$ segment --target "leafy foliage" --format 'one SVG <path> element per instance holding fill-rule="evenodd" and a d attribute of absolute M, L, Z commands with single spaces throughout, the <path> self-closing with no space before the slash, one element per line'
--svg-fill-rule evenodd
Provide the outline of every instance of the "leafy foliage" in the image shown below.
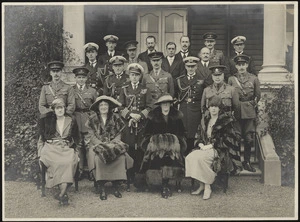
<path fill-rule="evenodd" d="M 295 109 L 294 84 L 284 86 L 278 90 L 274 91 L 273 89 L 274 98 L 267 104 L 265 110 L 269 117 L 267 130 L 266 128 L 264 132 L 268 131 L 272 137 L 274 141 L 276 151 L 280 158 L 282 166 L 282 185 L 294 185 L 295 163 Z"/>
<path fill-rule="evenodd" d="M 62 25 L 62 6 L 5 6 L 5 108 L 5 179 L 12 179 L 20 178 L 29 179 L 35 179 L 38 167 L 37 162 L 37 122 L 39 117 L 38 106 L 38 102 L 41 88 L 44 82 L 50 80 L 50 76 L 46 64 L 52 60 L 63 60 L 63 48 L 67 40 L 62 37 L 63 32 Z"/>

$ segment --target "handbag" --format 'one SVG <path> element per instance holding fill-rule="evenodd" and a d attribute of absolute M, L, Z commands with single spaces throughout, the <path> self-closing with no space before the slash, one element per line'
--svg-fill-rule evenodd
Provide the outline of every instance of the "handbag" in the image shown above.
<path fill-rule="evenodd" d="M 212 170 L 216 173 L 220 172 L 221 170 L 221 160 L 219 156 L 217 151 L 215 149 L 214 152 L 214 158 L 212 164 Z"/>
<path fill-rule="evenodd" d="M 94 151 L 105 164 L 108 164 L 112 162 L 121 155 L 125 153 L 127 150 L 129 146 L 125 143 L 119 140 L 120 141 L 117 141 L 103 142 L 96 145 L 93 149 Z"/>

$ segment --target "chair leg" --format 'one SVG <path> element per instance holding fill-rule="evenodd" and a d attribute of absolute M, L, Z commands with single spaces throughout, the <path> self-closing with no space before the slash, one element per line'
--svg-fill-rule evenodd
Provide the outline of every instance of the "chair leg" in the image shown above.
<path fill-rule="evenodd" d="M 40 161 L 41 173 L 41 186 L 42 186 L 41 190 L 42 192 L 41 197 L 45 197 L 46 195 L 45 196 L 45 191 L 46 177 L 45 179 L 46 175 L 46 171 L 47 169 L 46 167 L 42 161 Z"/>
<path fill-rule="evenodd" d="M 79 169 L 79 165 L 77 165 L 77 166 L 74 178 L 75 182 L 75 191 L 78 191 L 78 187 L 79 175 L 80 174 Z"/>

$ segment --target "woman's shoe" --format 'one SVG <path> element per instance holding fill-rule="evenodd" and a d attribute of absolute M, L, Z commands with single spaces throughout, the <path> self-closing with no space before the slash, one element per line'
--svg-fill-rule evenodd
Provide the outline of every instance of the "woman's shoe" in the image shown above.
<path fill-rule="evenodd" d="M 115 188 L 114 195 L 114 196 L 118 198 L 122 198 L 122 194 L 116 189 Z"/>
<path fill-rule="evenodd" d="M 167 199 L 167 198 L 171 196 L 171 193 L 169 188 L 167 187 L 163 187 L 162 190 L 161 194 L 163 198 Z"/>
<path fill-rule="evenodd" d="M 107 200 L 107 194 L 104 188 L 101 188 L 100 191 L 100 199 L 103 200 Z"/>
<path fill-rule="evenodd" d="M 190 193 L 193 195 L 198 195 L 204 190 L 204 186 L 201 184 L 198 189 Z"/>
<path fill-rule="evenodd" d="M 59 202 L 60 205 L 63 206 L 69 205 L 68 201 L 69 199 L 67 194 L 64 194 L 62 197 L 58 196 Z"/>
<path fill-rule="evenodd" d="M 205 200 L 210 199 L 210 198 L 212 191 L 211 189 L 205 189 L 204 192 L 203 199 Z"/>

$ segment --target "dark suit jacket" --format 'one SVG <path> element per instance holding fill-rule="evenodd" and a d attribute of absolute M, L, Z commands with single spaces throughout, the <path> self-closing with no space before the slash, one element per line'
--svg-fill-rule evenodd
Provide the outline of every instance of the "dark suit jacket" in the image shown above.
<path fill-rule="evenodd" d="M 181 53 L 180 51 L 175 55 L 178 59 L 179 57 L 182 61 L 183 60 L 183 56 L 182 58 Z M 187 56 L 191 56 L 198 57 L 198 56 L 190 52 L 189 52 Z"/>
<path fill-rule="evenodd" d="M 168 60 L 167 57 L 163 58 L 162 63 L 162 64 L 161 68 L 165 71 L 171 74 L 173 78 L 174 82 L 174 85 L 175 97 L 177 97 L 178 89 L 177 83 L 176 79 L 183 74 L 184 74 L 185 68 L 184 64 L 182 60 L 179 56 L 175 56 L 174 60 L 171 66 L 170 65 Z"/>
<path fill-rule="evenodd" d="M 199 73 L 202 78 L 202 79 L 206 80 L 204 82 L 205 87 L 211 85 L 213 83 L 212 76 L 212 71 L 208 68 L 213 65 L 213 64 L 209 62 L 209 63 L 208 67 L 204 67 L 200 60 L 197 65 L 197 69 L 196 72 Z"/>
<path fill-rule="evenodd" d="M 138 59 L 139 59 L 147 63 L 149 74 L 153 69 L 153 67 L 150 60 L 148 56 L 148 50 L 144 51 L 146 52 L 141 53 L 138 55 Z"/>
<path fill-rule="evenodd" d="M 237 70 L 235 66 L 236 65 L 234 61 L 233 62 L 233 58 L 237 55 L 236 54 L 235 52 L 232 52 L 233 57 L 232 55 L 229 62 L 229 76 L 231 76 L 235 74 L 236 72 L 237 74 Z M 249 56 L 250 58 L 249 64 L 247 70 L 248 72 L 257 76 L 257 71 L 255 69 L 255 64 L 252 58 L 247 52 L 243 52 L 243 54 Z"/>
<path fill-rule="evenodd" d="M 86 67 L 89 71 L 89 73 L 87 77 L 87 80 L 86 84 L 93 88 L 95 88 L 97 92 L 101 95 L 103 94 L 103 87 L 105 79 L 105 74 L 104 72 L 100 72 L 100 65 L 98 61 L 95 66 L 96 67 L 92 67 L 89 62 L 87 63 L 86 63 L 84 67 Z"/>

